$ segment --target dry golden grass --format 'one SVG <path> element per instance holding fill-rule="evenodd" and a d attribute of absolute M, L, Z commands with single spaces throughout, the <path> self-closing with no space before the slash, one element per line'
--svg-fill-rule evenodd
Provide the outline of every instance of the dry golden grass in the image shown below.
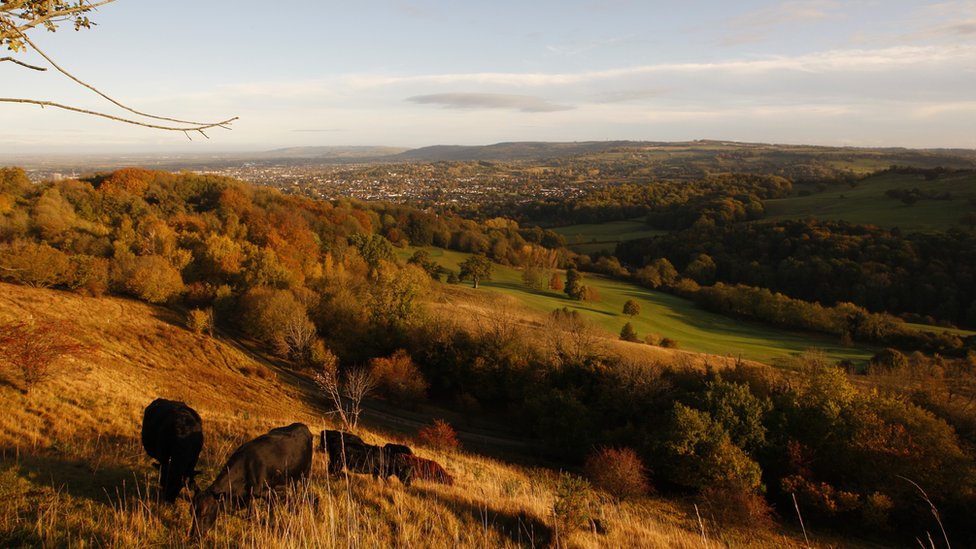
<path fill-rule="evenodd" d="M 204 417 L 205 447 L 198 467 L 204 471 L 198 482 L 205 485 L 235 447 L 272 427 L 302 420 L 315 432 L 330 425 L 307 386 L 295 376 L 240 349 L 235 342 L 195 335 L 182 327 L 181 316 L 165 309 L 118 298 L 85 298 L 73 294 L 0 284 L 0 322 L 31 315 L 75 321 L 85 342 L 99 349 L 92 358 L 67 366 L 63 372 L 24 395 L 11 371 L 0 375 L 0 547 L 164 547 L 193 545 L 189 536 L 189 502 L 183 497 L 173 507 L 155 502 L 155 472 L 138 439 L 143 409 L 156 396 L 184 400 Z M 308 493 L 291 494 L 282 508 L 272 511 L 264 504 L 222 515 L 203 545 L 215 547 L 542 547 L 555 545 L 552 511 L 557 473 L 549 469 L 520 467 L 468 453 L 445 453 L 420 447 L 417 454 L 441 462 L 456 479 L 452 487 L 417 481 L 411 488 L 358 475 L 331 479 L 326 473 L 325 456 L 317 452 Z M 608 532 L 575 531 L 560 537 L 562 547 L 704 547 L 698 523 L 688 505 L 653 498 L 626 503 L 600 502 L 597 513 Z M 800 547 L 796 535 L 714 529 L 706 526 L 707 547 Z M 391 438 L 387 434 L 364 430 L 361 434 L 374 444 Z"/>

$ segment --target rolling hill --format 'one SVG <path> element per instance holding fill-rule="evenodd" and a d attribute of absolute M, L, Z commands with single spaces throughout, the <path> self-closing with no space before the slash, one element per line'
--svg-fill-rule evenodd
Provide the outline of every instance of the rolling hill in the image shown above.
<path fill-rule="evenodd" d="M 231 338 L 198 336 L 182 327 L 182 318 L 171 310 L 120 298 L 88 298 L 68 293 L 2 284 L 0 288 L 0 322 L 27 317 L 71 320 L 79 328 L 79 339 L 97 350 L 91 358 L 66 366 L 56 377 L 24 394 L 9 370 L 1 373 L 0 394 L 5 412 L 0 422 L 0 543 L 4 546 L 189 546 L 189 503 L 181 498 L 174 507 L 156 503 L 154 471 L 138 440 L 142 409 L 157 396 L 186 400 L 203 416 L 206 442 L 199 467 L 203 472 L 199 482 L 206 484 L 236 445 L 275 426 L 302 420 L 315 431 L 332 426 L 307 380 L 258 355 Z M 215 547 L 456 546 L 502 547 L 551 545 L 556 537 L 551 517 L 557 474 L 554 470 L 511 464 L 465 452 L 450 453 L 417 446 L 417 454 L 440 461 L 457 480 L 453 487 L 420 483 L 407 488 L 394 481 L 385 484 L 360 475 L 336 479 L 326 476 L 323 454 L 316 454 L 310 491 L 321 502 L 317 509 L 301 501 L 271 517 L 263 506 L 221 516 L 206 545 Z M 624 502 L 602 499 L 596 510 L 607 532 L 577 531 L 562 538 L 569 547 L 700 547 L 704 536 L 690 504 L 653 497 Z M 714 526 L 707 515 L 703 518 L 706 539 L 756 547 L 800 547 L 802 543 L 793 533 L 742 531 Z M 368 441 L 379 442 L 393 437 L 377 425 L 359 431 Z"/>

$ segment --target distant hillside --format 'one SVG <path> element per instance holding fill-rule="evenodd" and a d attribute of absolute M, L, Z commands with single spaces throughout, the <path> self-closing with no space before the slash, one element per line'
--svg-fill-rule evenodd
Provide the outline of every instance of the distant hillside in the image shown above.
<path fill-rule="evenodd" d="M 410 150 L 406 148 L 375 146 L 305 146 L 276 149 L 254 155 L 260 158 L 293 159 L 329 159 L 333 160 L 344 159 L 352 160 L 394 156 Z"/>
<path fill-rule="evenodd" d="M 512 142 L 481 146 L 432 146 L 409 150 L 396 156 L 399 160 L 432 162 L 439 161 L 514 161 L 537 160 L 566 157 L 587 154 L 597 154 L 624 146 L 638 145 L 636 142 L 622 141 L 554 143 L 542 142 Z"/>

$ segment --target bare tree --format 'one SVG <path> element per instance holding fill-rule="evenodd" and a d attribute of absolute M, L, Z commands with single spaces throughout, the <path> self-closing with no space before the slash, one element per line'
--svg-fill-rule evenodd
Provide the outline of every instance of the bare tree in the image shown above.
<path fill-rule="evenodd" d="M 230 129 L 229 126 L 237 117 L 215 122 L 198 122 L 154 115 L 133 109 L 78 78 L 60 66 L 31 40 L 27 33 L 36 28 L 43 28 L 49 31 L 57 31 L 59 23 L 70 23 L 77 30 L 90 28 L 94 24 L 89 18 L 89 13 L 115 0 L 104 0 L 93 2 L 89 0 L 4 0 L 0 5 L 0 47 L 6 46 L 13 53 L 34 50 L 59 72 L 81 86 L 85 87 L 121 109 L 145 119 L 171 123 L 167 125 L 122 117 L 54 102 L 33 98 L 14 98 L 0 97 L 0 102 L 38 105 L 42 107 L 52 107 L 159 130 L 181 131 L 190 139 L 190 132 L 197 132 L 206 137 L 204 130 L 215 128 Z M 30 64 L 11 56 L 0 57 L 0 62 L 10 62 L 29 70 L 46 71 L 46 68 Z"/>
<path fill-rule="evenodd" d="M 283 327 L 280 339 L 276 343 L 279 348 L 279 354 L 297 359 L 305 363 L 309 362 L 312 346 L 316 339 L 316 329 L 314 323 L 309 320 L 306 315 L 294 315 L 289 317 Z"/>
<path fill-rule="evenodd" d="M 350 430 L 357 428 L 362 409 L 362 401 L 376 386 L 376 380 L 369 368 L 361 367 L 351 368 L 344 376 L 340 377 L 337 357 L 327 349 L 320 369 L 314 376 L 315 381 L 325 397 L 330 403 L 334 413 L 338 415 L 340 421 L 345 429 Z"/>
<path fill-rule="evenodd" d="M 357 427 L 362 408 L 362 402 L 367 395 L 376 387 L 376 380 L 369 368 L 363 367 L 357 367 L 349 370 L 345 375 L 342 392 L 348 401 L 348 405 L 347 416 L 353 429 Z"/>
<path fill-rule="evenodd" d="M 342 400 L 342 393 L 339 380 L 338 367 L 338 359 L 331 351 L 326 350 L 325 355 L 322 360 L 320 369 L 314 375 L 314 380 L 326 398 L 331 403 L 334 413 L 338 414 L 341 422 L 346 429 L 350 424 L 345 412 Z"/>

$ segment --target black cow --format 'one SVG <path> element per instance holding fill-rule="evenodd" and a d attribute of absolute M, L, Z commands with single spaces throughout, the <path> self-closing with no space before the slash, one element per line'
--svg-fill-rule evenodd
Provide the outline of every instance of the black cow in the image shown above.
<path fill-rule="evenodd" d="M 411 450 L 407 446 L 396 444 L 388 444 L 382 447 L 367 444 L 358 437 L 345 432 L 325 430 L 320 434 L 320 438 L 328 455 L 329 461 L 328 469 L 330 474 L 338 474 L 344 467 L 350 471 L 366 474 L 371 474 L 376 478 L 381 478 L 385 480 L 390 476 L 395 476 L 405 485 L 409 486 L 412 478 L 412 468 L 409 463 L 397 458 L 398 456 L 412 454 Z"/>
<path fill-rule="evenodd" d="M 193 499 L 193 523 L 191 533 L 202 538 L 215 523 L 221 501 L 232 507 L 244 507 L 254 498 L 270 498 L 276 488 L 297 482 L 306 483 L 310 475 L 312 463 L 313 436 L 305 424 L 295 423 L 288 426 L 274 429 L 242 445 L 234 452 L 211 485 Z"/>
<path fill-rule="evenodd" d="M 164 501 L 173 503 L 184 485 L 188 485 L 195 493 L 197 488 L 194 476 L 199 472 L 194 470 L 203 444 L 202 422 L 198 413 L 182 402 L 160 399 L 155 400 L 145 408 L 141 434 L 142 443 L 148 455 L 158 461 L 160 487 Z"/>

